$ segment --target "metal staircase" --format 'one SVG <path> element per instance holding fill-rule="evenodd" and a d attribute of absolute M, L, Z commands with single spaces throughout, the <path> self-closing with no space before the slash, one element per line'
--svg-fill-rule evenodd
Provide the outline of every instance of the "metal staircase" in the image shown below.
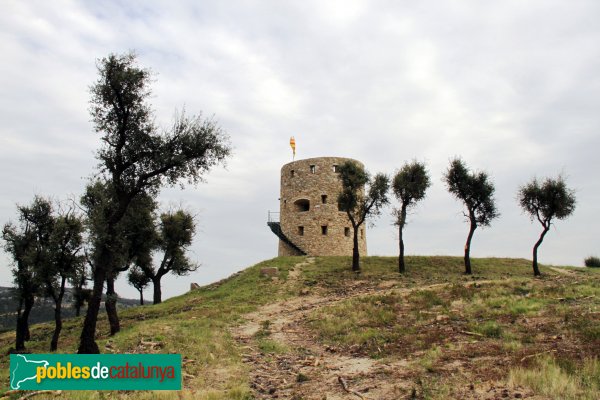
<path fill-rule="evenodd" d="M 298 252 L 302 255 L 306 255 L 308 254 L 304 251 L 294 243 L 283 233 L 279 219 L 279 212 L 274 212 L 268 211 L 268 219 L 267 224 L 271 230 L 278 238 Z"/>

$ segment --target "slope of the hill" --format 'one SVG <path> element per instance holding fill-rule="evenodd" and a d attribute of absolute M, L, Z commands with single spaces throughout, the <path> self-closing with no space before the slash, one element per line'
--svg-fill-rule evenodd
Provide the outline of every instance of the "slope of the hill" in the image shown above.
<path fill-rule="evenodd" d="M 462 275 L 462 259 L 453 257 L 409 257 L 405 276 L 397 274 L 394 257 L 367 257 L 362 260 L 363 273 L 356 275 L 350 271 L 348 257 L 287 257 L 265 261 L 220 284 L 209 286 L 154 306 L 146 306 L 122 311 L 122 332 L 110 339 L 105 319 L 100 322 L 98 341 L 104 352 L 175 352 L 183 355 L 183 391 L 110 393 L 110 398 L 147 399 L 153 398 L 228 399 L 274 398 L 285 399 L 352 399 L 452 398 L 483 399 L 506 398 L 557 399 L 596 399 L 600 396 L 600 271 L 576 268 L 542 268 L 543 278 L 533 279 L 529 261 L 518 259 L 473 259 L 474 276 Z M 81 320 L 67 320 L 59 346 L 62 352 L 75 352 Z M 53 325 L 41 324 L 32 328 L 32 340 L 27 346 L 34 352 L 46 352 Z M 8 352 L 14 339 L 12 332 L 0 335 L 2 391 L 8 389 Z M 99 392 L 61 392 L 60 398 L 100 399 L 107 396 Z M 276 265 L 280 272 L 277 278 L 260 277 L 260 268 Z"/>

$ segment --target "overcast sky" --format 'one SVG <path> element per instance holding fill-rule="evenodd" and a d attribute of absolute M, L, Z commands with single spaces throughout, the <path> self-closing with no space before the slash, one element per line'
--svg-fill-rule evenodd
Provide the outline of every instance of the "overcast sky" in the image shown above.
<path fill-rule="evenodd" d="M 363 162 L 370 171 L 392 173 L 409 159 L 426 161 L 434 183 L 425 199 L 410 217 L 405 237 L 408 254 L 461 255 L 468 228 L 460 204 L 447 193 L 441 179 L 451 157 L 461 156 L 469 167 L 491 173 L 501 217 L 475 235 L 471 255 L 531 258 L 531 249 L 542 228 L 521 212 L 515 199 L 518 187 L 535 177 L 564 175 L 577 194 L 577 209 L 572 217 L 555 225 L 539 251 L 541 263 L 581 265 L 585 256 L 600 255 L 600 156 L 600 2 L 595 0 L 482 2 L 478 1 L 162 1 L 3 1 L 0 16 L 0 224 L 16 218 L 16 204 L 26 204 L 37 194 L 57 198 L 78 197 L 95 168 L 94 150 L 100 145 L 88 114 L 89 86 L 97 79 L 96 58 L 135 49 L 141 65 L 156 72 L 152 100 L 158 124 L 168 126 L 176 109 L 213 116 L 229 134 L 235 150 L 226 167 L 209 173 L 206 183 L 193 187 L 167 189 L 160 194 L 163 208 L 179 204 L 198 214 L 198 232 L 190 255 L 203 266 L 188 278 L 164 277 L 164 297 L 186 292 L 190 282 L 207 283 L 277 254 L 277 239 L 266 226 L 267 210 L 278 210 L 280 167 L 291 160 L 290 135 L 297 139 L 297 159 L 322 156 L 353 157 Z M 368 232 L 369 255 L 397 255 L 397 234 L 388 208 Z M 5 253 L 0 254 L 0 285 L 11 285 L 10 260 Z M 136 292 L 121 281 L 117 289 L 120 295 L 135 297 Z"/>

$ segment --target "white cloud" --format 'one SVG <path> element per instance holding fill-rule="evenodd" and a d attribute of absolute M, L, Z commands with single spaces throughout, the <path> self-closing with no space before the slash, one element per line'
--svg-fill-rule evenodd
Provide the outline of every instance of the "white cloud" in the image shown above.
<path fill-rule="evenodd" d="M 359 158 L 372 171 L 391 172 L 412 158 L 428 161 L 434 185 L 408 226 L 409 254 L 460 254 L 466 233 L 459 204 L 447 194 L 440 178 L 451 157 L 461 155 L 472 168 L 489 171 L 496 182 L 501 218 L 490 228 L 476 233 L 474 254 L 527 257 L 538 230 L 521 214 L 514 200 L 517 187 L 534 176 L 554 175 L 564 169 L 578 192 L 578 207 L 574 217 L 557 225 L 540 252 L 542 262 L 581 264 L 583 257 L 598 251 L 595 239 L 600 233 L 591 222 L 597 217 L 600 192 L 595 173 L 598 169 L 600 86 L 597 70 L 600 64 L 598 4 L 590 0 L 573 2 L 517 1 L 486 3 L 472 1 L 399 3 L 386 1 L 174 3 L 154 2 L 8 2 L 0 18 L 0 91 L 0 119 L 0 179 L 4 184 L 0 203 L 0 222 L 15 217 L 14 203 L 26 203 L 37 193 L 63 197 L 81 192 L 96 163 L 92 154 L 98 143 L 88 116 L 88 86 L 96 79 L 95 58 L 135 48 L 141 64 L 157 72 L 152 101 L 160 124 L 167 127 L 176 108 L 213 115 L 230 134 L 236 151 L 226 170 L 214 170 L 199 187 L 164 191 L 163 202 L 184 203 L 199 212 L 201 231 L 193 250 L 205 267 L 188 280 L 209 281 L 276 253 L 276 239 L 265 226 L 266 209 L 277 208 L 279 168 L 292 159 L 288 141 L 293 134 L 298 142 L 298 158 L 331 155 Z M 370 254 L 396 254 L 395 231 L 388 214 L 383 216 L 369 234 Z M 170 296 L 187 288 L 186 279 L 168 282 L 165 292 Z M 7 267 L 0 270 L 0 284 L 10 284 Z M 135 292 L 121 286 L 121 292 L 135 297 Z"/>

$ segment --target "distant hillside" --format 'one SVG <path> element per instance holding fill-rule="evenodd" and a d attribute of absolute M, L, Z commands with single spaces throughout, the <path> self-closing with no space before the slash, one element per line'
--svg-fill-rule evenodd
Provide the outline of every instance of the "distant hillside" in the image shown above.
<path fill-rule="evenodd" d="M 352 273 L 350 257 L 280 257 L 257 264 L 228 279 L 200 288 L 158 304 L 127 309 L 120 314 L 121 332 L 111 337 L 105 313 L 101 313 L 97 328 L 97 342 L 102 353 L 176 353 L 182 355 L 182 391 L 173 392 L 102 392 L 106 398 L 127 400 L 170 399 L 227 400 L 274 399 L 369 399 L 373 400 L 424 399 L 463 399 L 600 400 L 600 269 L 541 267 L 542 276 L 534 279 L 530 260 L 498 258 L 472 259 L 474 275 L 465 277 L 462 257 L 411 257 L 407 258 L 407 272 L 401 276 L 397 271 L 397 257 L 363 257 L 361 274 Z M 46 323 L 33 326 L 27 348 L 34 353 L 47 353 L 53 325 Z M 80 320 L 66 320 L 59 344 L 59 352 L 76 352 L 81 326 Z M 0 365 L 8 365 L 8 351 L 14 344 L 14 333 L 0 334 Z M 61 392 L 60 399 L 98 400 L 98 391 Z M 0 367 L 0 397 L 7 388 L 9 369 Z"/>
<path fill-rule="evenodd" d="M 16 325 L 16 311 L 18 307 L 18 301 L 16 301 L 13 288 L 7 287 L 0 287 L 0 332 L 13 329 Z M 36 297 L 35 305 L 31 312 L 29 321 L 32 324 L 54 320 L 54 301 L 50 298 Z M 75 310 L 72 306 L 73 302 L 73 298 L 72 289 L 67 288 L 64 296 L 62 313 L 64 318 L 75 316 Z M 133 307 L 139 305 L 139 300 L 118 298 L 118 307 L 125 308 Z M 85 306 L 82 310 L 82 316 L 85 312 Z"/>

